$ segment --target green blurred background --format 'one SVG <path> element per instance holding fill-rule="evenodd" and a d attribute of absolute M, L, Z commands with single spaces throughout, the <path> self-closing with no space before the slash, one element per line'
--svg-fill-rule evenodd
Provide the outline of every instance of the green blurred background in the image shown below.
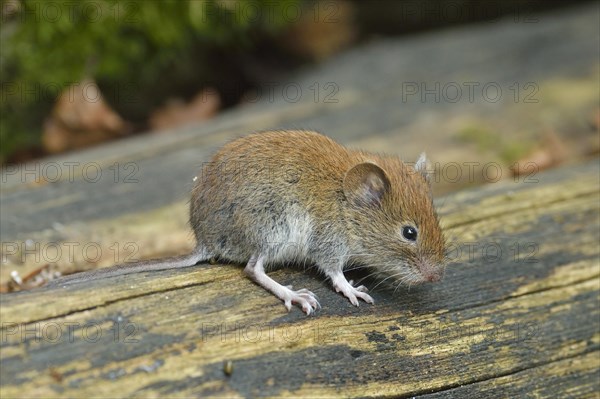
<path fill-rule="evenodd" d="M 396 35 L 495 18 L 518 9 L 523 12 L 564 6 L 574 1 L 512 1 L 490 2 L 433 0 L 419 2 L 395 0 L 378 1 L 238 0 L 123 1 L 107 0 L 57 1 L 53 2 L 2 0 L 2 14 L 0 67 L 2 91 L 0 107 L 0 164 L 24 162 L 33 158 L 84 147 L 122 136 L 148 131 L 164 125 L 152 123 L 154 113 L 174 98 L 186 104 L 198 95 L 213 96 L 212 108 L 204 110 L 207 118 L 217 111 L 239 104 L 251 90 L 276 77 L 282 77 L 303 65 L 321 61 L 343 49 L 379 35 Z M 69 121 L 57 104 L 57 100 L 67 87 L 83 83 L 96 84 L 107 106 L 99 114 L 100 122 Z M 469 11 L 460 15 L 442 18 L 435 10 L 448 3 L 460 3 L 461 9 Z M 90 113 L 84 109 L 79 119 Z M 411 12 L 417 9 L 432 12 Z"/>

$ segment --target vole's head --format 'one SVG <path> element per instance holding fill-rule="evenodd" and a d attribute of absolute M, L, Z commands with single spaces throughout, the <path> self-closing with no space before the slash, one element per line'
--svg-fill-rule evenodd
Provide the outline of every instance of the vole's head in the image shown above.
<path fill-rule="evenodd" d="M 433 204 L 430 185 L 426 170 L 426 159 L 423 153 L 414 167 L 406 165 L 395 157 L 374 157 L 366 162 L 357 164 L 347 171 L 344 180 L 344 194 L 347 201 L 346 214 L 351 241 L 356 252 L 353 258 L 374 268 L 376 273 L 393 283 L 417 284 L 429 281 L 437 281 L 442 278 L 445 266 L 445 242 Z"/>

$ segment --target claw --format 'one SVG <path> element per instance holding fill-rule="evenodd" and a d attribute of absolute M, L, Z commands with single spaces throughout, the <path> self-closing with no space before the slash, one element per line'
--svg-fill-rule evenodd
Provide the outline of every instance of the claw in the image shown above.
<path fill-rule="evenodd" d="M 303 312 L 309 315 L 317 309 L 321 307 L 315 294 L 310 291 L 306 289 L 302 289 L 295 291 L 289 289 L 283 293 L 285 298 L 284 302 L 288 311 L 291 310 L 292 303 L 298 304 L 302 308 Z"/>
<path fill-rule="evenodd" d="M 334 288 L 337 292 L 342 292 L 349 300 L 351 304 L 358 307 L 359 305 L 358 297 L 368 303 L 373 304 L 374 302 L 373 298 L 369 295 L 365 293 L 369 290 L 364 286 L 354 287 L 354 283 L 353 280 L 347 281 L 344 276 L 340 271 L 331 276 L 332 281 Z"/>

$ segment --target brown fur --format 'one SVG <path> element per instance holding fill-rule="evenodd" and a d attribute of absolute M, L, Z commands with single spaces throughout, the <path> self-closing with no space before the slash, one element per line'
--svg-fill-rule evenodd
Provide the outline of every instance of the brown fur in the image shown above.
<path fill-rule="evenodd" d="M 249 135 L 226 144 L 202 170 L 192 193 L 191 210 L 191 223 L 198 241 L 208 255 L 243 263 L 256 253 L 267 254 L 267 263 L 291 262 L 314 263 L 323 271 L 357 262 L 374 267 L 384 276 L 394 276 L 392 280 L 416 283 L 439 277 L 443 271 L 445 243 L 432 202 L 430 188 L 423 174 L 419 173 L 396 157 L 346 149 L 326 136 L 310 131 L 269 131 Z M 349 201 L 348 197 L 362 195 L 355 190 L 369 190 L 355 180 L 344 192 L 346 174 L 354 167 L 363 163 L 373 164 L 382 169 L 383 176 L 363 176 L 371 183 L 364 183 L 373 190 L 382 190 L 380 201 L 362 204 Z M 294 217 L 302 221 L 307 214 L 310 220 L 310 236 L 290 242 Z M 418 230 L 417 243 L 406 241 L 400 233 L 403 225 L 414 225 Z M 377 180 L 386 178 L 390 181 L 387 187 L 383 180 L 376 188 Z M 370 165 L 361 174 L 372 172 Z M 289 250 L 291 246 L 307 247 Z"/>

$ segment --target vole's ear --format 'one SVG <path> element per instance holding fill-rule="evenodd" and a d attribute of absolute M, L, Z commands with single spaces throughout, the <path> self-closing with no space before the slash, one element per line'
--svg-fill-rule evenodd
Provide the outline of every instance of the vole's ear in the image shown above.
<path fill-rule="evenodd" d="M 350 169 L 346 174 L 344 178 L 343 187 L 344 193 L 346 198 L 349 202 L 359 206 L 380 205 L 383 197 L 390 187 L 390 182 L 384 170 L 375 164 L 368 162 L 358 164 Z"/>
<path fill-rule="evenodd" d="M 427 158 L 425 153 L 424 152 L 420 154 L 420 155 L 414 166 L 415 170 L 423 176 L 427 182 L 431 185 L 431 178 L 428 172 L 429 166 L 429 162 Z"/>

